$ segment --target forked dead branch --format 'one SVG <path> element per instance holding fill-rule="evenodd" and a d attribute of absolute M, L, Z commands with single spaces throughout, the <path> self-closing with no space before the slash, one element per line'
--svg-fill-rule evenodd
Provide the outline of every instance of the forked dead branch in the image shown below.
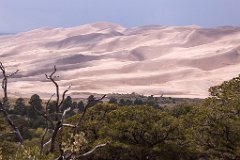
<path fill-rule="evenodd" d="M 7 111 L 9 106 L 8 105 L 8 96 L 7 92 L 8 86 L 8 78 L 10 78 L 14 76 L 19 70 L 16 70 L 15 72 L 8 74 L 7 74 L 4 66 L 1 61 L 0 64 L 0 69 L 2 72 L 3 79 L 2 82 L 3 95 L 3 99 L 0 103 L 0 113 L 1 111 L 6 120 L 9 125 L 10 125 L 14 132 L 17 136 L 19 140 L 20 144 L 23 144 L 23 138 L 17 126 L 14 124 Z"/>
<path fill-rule="evenodd" d="M 60 154 L 57 159 L 61 160 L 68 159 L 76 158 L 80 159 L 84 157 L 88 156 L 95 152 L 98 149 L 104 147 L 108 145 L 108 143 L 105 143 L 97 145 L 91 150 L 83 154 L 79 155 L 75 153 L 65 153 L 62 148 L 61 143 L 57 139 L 63 127 L 70 127 L 72 132 L 73 136 L 75 136 L 86 113 L 88 108 L 94 105 L 106 97 L 105 95 L 98 99 L 96 99 L 93 97 L 89 98 L 83 112 L 79 118 L 76 124 L 71 124 L 65 123 L 66 114 L 73 108 L 69 107 L 63 110 L 62 105 L 65 99 L 66 94 L 71 89 L 71 84 L 60 96 L 60 88 L 57 82 L 56 76 L 57 69 L 55 65 L 50 75 L 45 74 L 46 78 L 54 84 L 55 88 L 55 93 L 53 93 L 47 102 L 44 110 L 38 110 L 36 106 L 33 106 L 35 111 L 45 120 L 45 126 L 43 135 L 41 137 L 41 141 L 39 145 L 40 147 L 40 155 L 52 153 L 56 152 L 56 148 L 58 148 Z M 18 137 L 20 144 L 24 145 L 23 144 L 24 140 L 18 128 L 13 122 L 10 117 L 7 110 L 8 106 L 7 107 L 8 101 L 8 94 L 7 96 L 8 90 L 7 86 L 8 84 L 8 79 L 16 74 L 20 70 L 17 70 L 10 74 L 6 74 L 4 65 L 0 61 L 0 68 L 2 72 L 3 77 L 2 84 L 2 88 L 4 93 L 3 100 L 0 104 L 0 110 L 3 114 L 6 120 Z M 55 96 L 56 100 L 55 107 L 55 112 L 50 114 L 49 111 L 49 104 Z M 48 134 L 49 139 L 46 138 Z M 71 142 L 74 143 L 74 141 Z"/>

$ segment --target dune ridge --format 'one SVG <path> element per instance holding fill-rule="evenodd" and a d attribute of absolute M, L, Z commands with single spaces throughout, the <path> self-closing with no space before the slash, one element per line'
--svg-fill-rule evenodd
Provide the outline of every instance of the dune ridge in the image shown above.
<path fill-rule="evenodd" d="M 135 92 L 147 95 L 161 95 L 177 97 L 203 98 L 208 96 L 208 88 L 236 76 L 240 73 L 240 27 L 231 27 L 231 26 L 211 28 L 202 28 L 198 26 L 146 26 L 129 28 L 125 28 L 117 24 L 102 22 L 100 23 L 88 24 L 71 28 L 42 28 L 26 32 L 13 35 L 4 35 L 0 36 L 0 59 L 10 71 L 18 68 L 20 71 L 9 83 L 10 94 L 14 96 L 28 96 L 34 93 L 38 93 L 45 98 L 55 91 L 45 79 L 44 74 L 52 71 L 53 65 L 57 65 L 59 78 L 58 81 L 62 89 L 66 88 L 68 84 L 72 84 L 71 91 L 75 97 L 87 92 L 98 93 L 128 93 Z"/>

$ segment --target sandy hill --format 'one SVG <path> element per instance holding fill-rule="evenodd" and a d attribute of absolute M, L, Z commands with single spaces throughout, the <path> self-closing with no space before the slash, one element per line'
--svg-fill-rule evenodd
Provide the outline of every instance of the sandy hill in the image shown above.
<path fill-rule="evenodd" d="M 20 69 L 19 74 L 13 78 L 9 84 L 9 88 L 12 95 L 23 96 L 38 93 L 42 96 L 54 92 L 54 88 L 45 81 L 44 74 L 50 72 L 55 64 L 57 65 L 59 78 L 58 79 L 63 89 L 72 83 L 71 93 L 76 96 L 82 92 L 107 93 L 127 93 L 136 92 L 142 94 L 165 95 L 177 97 L 204 97 L 208 96 L 208 88 L 236 76 L 240 73 L 240 27 L 229 27 L 203 28 L 196 26 L 169 27 L 163 26 L 147 26 L 131 28 L 125 28 L 115 24 L 107 23 L 95 23 L 72 28 L 42 28 L 23 33 L 12 35 L 0 36 L 0 59 L 9 70 Z"/>

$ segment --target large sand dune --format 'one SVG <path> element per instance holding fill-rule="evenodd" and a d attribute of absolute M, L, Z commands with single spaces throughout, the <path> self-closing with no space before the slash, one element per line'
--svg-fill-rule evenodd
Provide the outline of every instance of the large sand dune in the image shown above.
<path fill-rule="evenodd" d="M 196 26 L 173 27 L 157 26 L 149 26 L 130 28 L 127 29 L 115 24 L 107 23 L 95 23 L 72 28 L 43 28 L 27 32 L 14 35 L 6 35 L 0 36 L 0 59 L 10 71 L 16 69 L 20 70 L 19 74 L 14 77 L 9 83 L 10 94 L 17 96 L 28 96 L 34 93 L 38 93 L 42 96 L 47 96 L 55 90 L 45 79 L 44 74 L 52 71 L 53 65 L 57 65 L 59 78 L 58 79 L 62 89 L 72 84 L 71 92 L 76 96 L 82 92 L 103 93 L 127 93 L 136 92 L 142 94 L 164 95 L 178 97 L 208 97 L 208 88 L 236 76 L 240 73 L 240 27 L 230 27 L 204 28 Z"/>

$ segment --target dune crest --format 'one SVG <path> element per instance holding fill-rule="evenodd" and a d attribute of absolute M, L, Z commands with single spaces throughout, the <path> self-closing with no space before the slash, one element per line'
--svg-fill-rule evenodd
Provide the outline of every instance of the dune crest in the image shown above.
<path fill-rule="evenodd" d="M 86 92 L 101 93 L 127 93 L 136 92 L 142 94 L 146 94 L 161 95 L 179 97 L 195 97 L 202 98 L 208 96 L 208 88 L 236 76 L 240 73 L 240 27 L 231 27 L 231 26 L 212 28 L 202 28 L 198 26 L 177 26 L 173 27 L 161 26 L 148 26 L 129 28 L 125 28 L 119 25 L 109 23 L 101 22 L 70 28 L 42 28 L 27 32 L 13 35 L 8 35 L 0 36 L 0 60 L 11 70 L 17 67 L 20 71 L 18 75 L 9 82 L 9 88 L 12 95 L 19 96 L 28 96 L 34 93 L 39 93 L 42 97 L 47 96 L 52 93 L 54 88 L 49 87 L 50 83 L 46 82 L 44 76 L 45 73 L 51 72 L 53 65 L 57 65 L 60 84 L 63 90 L 68 84 L 72 84 L 72 92 L 77 97 L 76 93 Z"/>

